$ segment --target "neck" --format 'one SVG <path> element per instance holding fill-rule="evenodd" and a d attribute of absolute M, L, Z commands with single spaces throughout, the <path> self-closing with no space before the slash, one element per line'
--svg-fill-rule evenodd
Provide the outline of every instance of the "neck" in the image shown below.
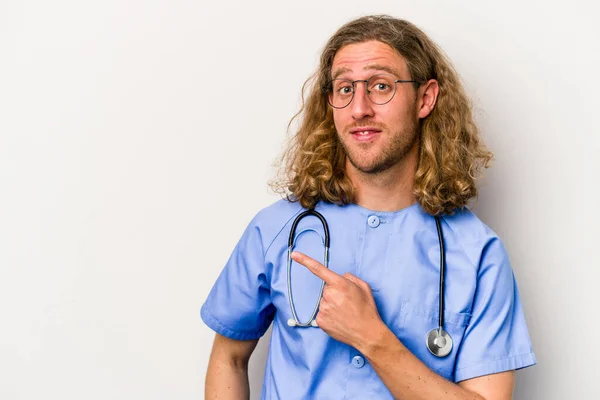
<path fill-rule="evenodd" d="M 386 170 L 375 174 L 367 173 L 358 170 L 351 165 L 349 161 L 346 161 L 346 171 L 355 188 L 355 203 L 362 207 L 376 211 L 392 212 L 397 211 L 412 205 L 416 202 L 416 198 L 413 192 L 414 182 L 414 178 L 417 162 L 417 146 L 415 146 L 401 161 Z"/>

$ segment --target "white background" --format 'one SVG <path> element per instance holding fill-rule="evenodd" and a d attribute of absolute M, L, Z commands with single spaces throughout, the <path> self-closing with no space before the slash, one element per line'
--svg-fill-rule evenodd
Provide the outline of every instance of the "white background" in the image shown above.
<path fill-rule="evenodd" d="M 581 1 L 344 1 L 260 2 L 238 1 L 0 1 L 0 399 L 203 399 L 204 380 L 213 334 L 199 319 L 199 308 L 247 223 L 259 209 L 278 199 L 266 187 L 286 137 L 286 125 L 299 106 L 300 87 L 316 66 L 318 54 L 328 37 L 345 21 L 368 13 L 386 13 L 415 22 L 443 47 L 455 63 L 475 104 L 477 119 L 496 160 L 483 185 L 475 212 L 504 238 L 517 277 L 538 364 L 518 373 L 515 399 L 599 399 L 599 337 L 598 184 L 600 137 L 597 119 L 600 57 L 597 5 Z M 258 398 L 267 345 L 264 339 L 250 362 L 253 398 Z"/>

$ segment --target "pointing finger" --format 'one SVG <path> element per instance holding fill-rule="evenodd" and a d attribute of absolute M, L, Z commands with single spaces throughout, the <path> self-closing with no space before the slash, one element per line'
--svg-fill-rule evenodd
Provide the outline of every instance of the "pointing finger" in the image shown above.
<path fill-rule="evenodd" d="M 298 263 L 304 266 L 308 269 L 315 275 L 320 278 L 328 284 L 334 284 L 342 279 L 342 277 L 336 273 L 330 270 L 322 264 L 308 256 L 302 253 L 298 252 L 291 252 L 291 258 Z"/>

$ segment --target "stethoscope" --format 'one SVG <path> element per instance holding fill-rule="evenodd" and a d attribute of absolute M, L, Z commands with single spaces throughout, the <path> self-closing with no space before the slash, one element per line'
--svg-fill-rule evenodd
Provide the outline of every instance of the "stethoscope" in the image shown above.
<path fill-rule="evenodd" d="M 303 212 L 296 217 L 292 224 L 288 242 L 287 283 L 288 295 L 292 317 L 287 322 L 290 327 L 318 327 L 316 319 L 325 284 L 324 280 L 321 284 L 320 291 L 312 313 L 307 322 L 303 323 L 299 321 L 296 310 L 292 294 L 291 275 L 291 270 L 292 262 L 291 255 L 296 239 L 295 232 L 300 221 L 305 217 L 311 215 L 316 217 L 321 221 L 324 232 L 324 254 L 323 265 L 328 269 L 330 237 L 328 225 L 326 220 L 323 215 L 312 209 Z M 439 305 L 438 326 L 427 333 L 426 339 L 426 345 L 431 354 L 438 357 L 445 357 L 451 352 L 453 344 L 452 337 L 443 329 L 444 319 L 444 297 L 445 251 L 440 218 L 435 215 L 435 220 L 437 229 L 440 253 Z"/>

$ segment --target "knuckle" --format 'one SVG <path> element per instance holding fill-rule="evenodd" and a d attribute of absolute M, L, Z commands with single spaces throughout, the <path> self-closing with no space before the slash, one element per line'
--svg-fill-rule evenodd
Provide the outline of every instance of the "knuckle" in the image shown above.
<path fill-rule="evenodd" d="M 336 287 L 337 288 L 332 288 L 329 290 L 328 297 L 330 300 L 337 299 L 340 295 L 340 293 L 341 289 Z"/>
<path fill-rule="evenodd" d="M 343 296 L 338 296 L 336 299 L 335 304 L 340 308 L 345 308 L 345 307 L 348 303 L 347 297 Z"/>
<path fill-rule="evenodd" d="M 319 312 L 316 317 L 315 319 L 318 325 L 321 326 L 324 321 L 323 316 L 324 315 L 320 312 Z"/>

